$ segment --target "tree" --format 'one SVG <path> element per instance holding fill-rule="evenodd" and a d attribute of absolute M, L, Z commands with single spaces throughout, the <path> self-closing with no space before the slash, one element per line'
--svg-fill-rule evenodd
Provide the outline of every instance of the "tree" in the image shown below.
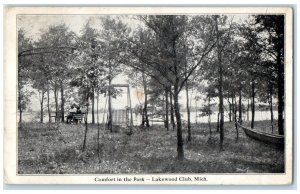
<path fill-rule="evenodd" d="M 84 68 L 89 69 L 88 76 L 89 81 L 91 90 L 90 93 L 91 100 L 92 104 L 92 124 L 95 124 L 95 110 L 94 112 L 95 104 L 95 93 L 99 94 L 99 90 L 103 89 L 103 87 L 99 82 L 99 74 L 98 70 L 104 71 L 102 65 L 103 67 L 103 61 L 97 63 L 97 60 L 101 59 L 100 54 L 101 50 L 101 46 L 99 40 L 99 36 L 101 35 L 97 32 L 98 31 L 90 26 L 90 21 L 88 21 L 85 25 L 81 31 L 82 33 L 80 40 L 82 44 L 81 43 L 81 48 L 83 52 L 85 52 L 86 57 L 84 62 L 85 66 Z"/>
<path fill-rule="evenodd" d="M 65 87 L 70 81 L 71 72 L 69 69 L 69 65 L 72 61 L 73 57 L 73 52 L 76 48 L 76 38 L 74 32 L 70 31 L 66 24 L 62 23 L 63 24 L 49 26 L 49 27 L 41 36 L 37 43 L 37 47 L 28 54 L 39 55 L 43 55 L 43 63 L 40 64 L 40 68 L 43 68 L 47 70 L 47 79 L 44 80 L 49 85 L 49 89 L 52 88 L 53 90 L 55 101 L 55 106 L 56 120 L 59 120 L 59 115 L 62 121 L 64 121 L 65 91 Z M 60 98 L 61 98 L 60 109 L 59 106 L 59 91 L 61 95 Z M 49 111 L 49 104 L 48 109 Z"/>
<path fill-rule="evenodd" d="M 174 100 L 174 108 L 177 125 L 177 158 L 181 161 L 184 157 L 182 134 L 182 127 L 180 111 L 178 100 L 179 94 L 186 82 L 194 71 L 199 67 L 203 60 L 211 51 L 216 43 L 212 17 L 203 17 L 199 16 L 195 17 L 178 16 L 172 15 L 168 16 L 162 15 L 164 16 L 141 16 L 140 18 L 144 23 L 147 29 L 143 33 L 143 39 L 138 41 L 131 39 L 130 42 L 130 51 L 131 55 L 139 59 L 148 70 L 144 72 L 158 81 L 159 84 L 167 88 L 172 86 L 172 90 L 170 92 Z M 189 50 L 193 55 L 195 63 L 190 64 L 187 69 L 184 63 Z M 134 66 L 134 68 L 143 71 L 143 69 L 139 66 Z M 197 41 L 197 45 L 193 44 Z M 144 54 L 140 54 L 141 51 Z"/>
<path fill-rule="evenodd" d="M 211 116 L 213 113 L 212 107 L 216 104 L 214 103 L 212 103 L 212 98 L 217 97 L 218 95 L 216 92 L 217 88 L 216 84 L 208 81 L 207 80 L 203 80 L 202 82 L 205 87 L 199 87 L 197 88 L 200 92 L 205 94 L 205 97 L 204 102 L 208 103 L 204 105 L 200 108 L 200 110 L 202 113 L 201 117 L 202 116 L 208 116 L 208 122 L 209 133 L 210 137 L 212 133 L 211 122 Z"/>
<path fill-rule="evenodd" d="M 280 135 L 284 135 L 284 125 L 283 127 L 284 120 L 284 116 L 283 118 L 284 112 L 284 29 L 284 15 L 259 15 L 255 17 L 256 23 L 262 25 L 256 30 L 259 32 L 266 32 L 268 35 L 267 44 L 263 48 L 264 51 L 268 53 L 270 59 L 275 58 L 275 68 L 277 72 L 277 85 L 278 91 L 277 89 L 278 107 L 278 131 Z"/>
<path fill-rule="evenodd" d="M 151 88 L 150 83 L 151 79 L 145 73 L 135 70 L 137 69 L 131 68 L 127 68 L 126 71 L 126 73 L 131 79 L 128 80 L 132 87 L 140 88 L 141 86 L 143 89 L 143 93 L 142 91 L 143 97 L 140 93 L 138 94 L 137 94 L 139 102 L 139 104 L 142 97 L 144 101 L 143 106 L 141 111 L 142 119 L 141 126 L 146 126 L 147 128 L 150 127 L 149 121 L 148 108 L 148 98 Z M 134 61 L 133 59 L 132 63 L 137 62 L 137 63 L 140 61 Z"/>
<path fill-rule="evenodd" d="M 222 57 L 220 49 L 220 34 L 218 24 L 218 16 L 214 16 L 216 28 L 217 38 L 217 53 L 218 67 L 219 81 L 218 86 L 219 86 L 218 90 L 219 96 L 219 102 L 220 120 L 220 150 L 224 149 L 223 148 L 224 130 L 224 116 L 223 97 L 223 72 Z"/>
<path fill-rule="evenodd" d="M 102 18 L 102 23 L 103 27 L 100 33 L 100 43 L 102 47 L 101 54 L 103 60 L 104 66 L 108 67 L 108 77 L 107 75 L 108 83 L 108 121 L 107 125 L 109 130 L 112 132 L 112 126 L 113 122 L 112 117 L 112 108 L 111 97 L 113 96 L 113 92 L 114 88 L 111 86 L 113 78 L 121 72 L 122 59 L 125 55 L 126 50 L 126 45 L 124 41 L 125 37 L 129 32 L 127 26 L 121 22 L 118 18 L 112 17 L 107 17 Z"/>
<path fill-rule="evenodd" d="M 47 91 L 48 85 L 48 80 L 47 78 L 49 73 L 47 68 L 43 63 L 43 56 L 38 56 L 40 57 L 34 57 L 38 59 L 38 61 L 34 60 L 32 60 L 32 69 L 30 69 L 30 79 L 32 83 L 32 86 L 33 88 L 38 90 L 40 105 L 40 110 L 41 108 L 40 115 L 40 122 L 43 123 L 44 111 L 44 103 L 45 95 Z"/>
<path fill-rule="evenodd" d="M 70 83 L 72 87 L 77 87 L 79 88 L 78 93 L 81 97 L 80 104 L 83 104 L 85 107 L 85 130 L 83 144 L 82 151 L 84 151 L 86 146 L 86 140 L 88 129 L 88 124 L 87 120 L 89 112 L 89 105 L 90 105 L 89 101 L 93 98 L 94 92 L 94 86 L 96 81 L 98 90 L 96 91 L 102 91 L 100 92 L 105 93 L 105 83 L 106 78 L 105 74 L 106 72 L 101 65 L 100 65 L 96 62 L 91 60 L 91 59 L 90 55 L 85 53 L 83 49 L 82 51 L 77 53 L 78 58 L 77 56 L 75 63 L 75 69 L 76 75 L 72 80 Z M 97 81 L 96 79 L 92 79 L 94 76 L 97 77 Z M 102 88 L 102 90 L 99 89 Z M 95 67 L 93 68 L 90 67 Z M 101 60 L 100 63 L 101 64 Z"/>
<path fill-rule="evenodd" d="M 217 91 L 216 93 L 216 88 L 217 88 L 215 83 L 210 83 L 206 84 L 209 85 L 205 88 L 205 92 L 208 99 L 207 102 L 208 103 L 207 106 L 204 107 L 204 111 L 201 112 L 205 112 L 208 117 L 208 121 L 210 134 L 210 136 L 212 132 L 211 129 L 211 115 L 213 112 L 212 113 L 212 108 L 211 108 L 213 104 L 211 103 L 211 99 L 218 96 Z"/>
<path fill-rule="evenodd" d="M 19 123 L 22 123 L 22 115 L 23 111 L 25 111 L 30 102 L 30 97 L 33 93 L 27 89 L 26 86 L 29 82 L 29 75 L 30 73 L 29 68 L 31 64 L 30 56 L 24 56 L 18 55 L 18 101 L 19 119 Z M 25 32 L 23 29 L 19 29 L 18 32 L 18 53 L 21 53 L 25 51 L 33 48 L 33 44 L 31 40 L 25 36 Z"/>
<path fill-rule="evenodd" d="M 239 32 L 237 24 L 233 24 L 232 30 L 232 34 L 227 38 L 228 45 L 225 51 L 225 59 L 227 66 L 224 72 L 225 81 L 226 85 L 225 91 L 227 91 L 228 99 L 228 104 L 233 114 L 233 119 L 235 124 L 236 134 L 236 141 L 239 137 L 238 122 L 241 126 L 242 122 L 242 89 L 247 86 L 245 84 L 248 77 L 248 72 L 244 70 L 248 68 L 243 64 L 245 63 L 243 54 L 243 50 L 244 42 L 238 38 Z M 236 97 L 238 94 L 238 105 L 237 107 Z M 239 117 L 237 121 L 237 111 L 239 112 Z M 231 102 L 229 101 L 231 97 Z"/>
<path fill-rule="evenodd" d="M 258 89 L 258 96 L 260 101 L 266 103 L 268 103 L 271 117 L 270 115 L 271 122 L 270 120 L 271 126 L 271 130 L 273 134 L 274 132 L 274 123 L 273 104 L 273 96 L 276 92 L 276 86 L 275 88 L 276 82 L 276 76 L 273 77 L 272 73 L 267 71 L 266 73 L 268 72 L 260 81 L 260 86 Z M 274 74 L 274 71 L 273 72 Z"/>
<path fill-rule="evenodd" d="M 220 150 L 223 150 L 224 132 L 224 70 L 225 72 L 227 67 L 226 61 L 228 61 L 228 57 L 226 56 L 228 47 L 232 33 L 232 26 L 231 24 L 227 22 L 227 16 L 223 16 L 215 15 L 213 17 L 213 21 L 216 33 L 216 39 L 217 43 L 216 47 L 213 52 L 215 60 L 213 64 L 216 65 L 214 69 L 217 69 L 217 79 L 219 106 L 220 119 L 219 123 L 220 139 Z"/>
<path fill-rule="evenodd" d="M 106 93 L 107 83 L 107 71 L 102 58 L 98 57 L 101 50 L 101 45 L 97 43 L 94 35 L 95 31 L 89 27 L 85 27 L 83 32 L 83 36 L 81 40 L 81 47 L 75 52 L 75 56 L 72 67 L 74 76 L 69 84 L 73 87 L 79 87 L 78 94 L 80 97 L 80 104 L 83 104 L 85 107 L 85 130 L 82 151 L 84 151 L 86 146 L 86 141 L 88 129 L 88 124 L 87 120 L 89 112 L 90 99 L 92 102 L 92 111 L 94 111 L 94 103 L 95 93 L 97 93 L 97 103 L 99 94 Z M 99 126 L 98 124 L 98 144 L 99 142 Z"/>
<path fill-rule="evenodd" d="M 262 62 L 261 59 L 261 51 L 262 53 L 261 47 L 256 43 L 258 43 L 260 39 L 259 35 L 256 31 L 255 28 L 256 28 L 251 22 L 253 21 L 251 21 L 245 25 L 242 25 L 240 28 L 242 37 L 244 37 L 245 41 L 243 45 L 243 53 L 241 58 L 244 69 L 248 72 L 248 78 L 250 87 L 249 88 L 250 95 L 249 95 L 251 99 L 251 113 L 252 111 L 251 118 L 251 128 L 254 128 L 255 120 L 255 101 L 257 90 L 258 84 L 257 86 L 258 81 L 261 76 L 260 72 L 264 69 L 263 68 L 260 64 Z"/>
<path fill-rule="evenodd" d="M 191 128 L 190 113 L 190 107 L 189 102 L 190 104 L 189 95 L 189 84 L 188 84 L 189 82 L 187 78 L 185 85 L 186 93 L 186 102 L 187 118 L 188 133 L 188 137 L 187 140 L 190 141 L 191 141 Z M 185 68 L 187 68 L 187 64 L 185 64 Z"/>

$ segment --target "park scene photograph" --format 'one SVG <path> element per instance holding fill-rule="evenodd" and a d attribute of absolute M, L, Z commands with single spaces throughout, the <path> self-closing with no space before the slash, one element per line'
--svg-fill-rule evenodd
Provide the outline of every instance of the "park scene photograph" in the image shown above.
<path fill-rule="evenodd" d="M 175 173 L 240 174 L 254 174 L 285 173 L 287 167 L 285 163 L 286 131 L 285 124 L 286 107 L 285 76 L 286 61 L 285 57 L 286 19 L 284 14 L 230 14 L 140 15 L 102 15 L 97 15 L 17 14 L 17 49 L 16 53 L 17 67 L 17 171 L 17 175 L 78 174 L 169 174 Z"/>

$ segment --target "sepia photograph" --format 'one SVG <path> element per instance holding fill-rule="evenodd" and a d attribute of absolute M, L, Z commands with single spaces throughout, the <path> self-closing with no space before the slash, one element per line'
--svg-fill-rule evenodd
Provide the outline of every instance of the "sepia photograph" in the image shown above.
<path fill-rule="evenodd" d="M 124 184 L 128 178 L 128 184 L 179 184 L 203 184 L 208 181 L 208 176 L 213 176 L 218 185 L 218 175 L 232 175 L 238 180 L 239 175 L 252 176 L 267 176 L 266 180 L 282 176 L 288 177 L 282 181 L 274 181 L 274 184 L 291 184 L 292 153 L 292 81 L 291 8 L 278 8 L 268 13 L 259 10 L 246 12 L 237 8 L 233 11 L 195 12 L 162 12 L 150 10 L 118 13 L 112 8 L 110 14 L 104 9 L 105 14 L 95 11 L 88 13 L 64 11 L 61 7 L 58 12 L 35 12 L 38 8 L 31 8 L 32 12 L 17 11 L 11 21 L 16 21 L 10 35 L 15 39 L 16 46 L 10 52 L 15 61 L 15 67 L 10 67 L 10 78 L 15 83 L 6 81 L 6 86 L 15 85 L 6 95 L 5 104 L 13 104 L 9 122 L 6 121 L 5 147 L 13 152 L 9 153 L 16 163 L 12 173 L 15 177 L 46 176 L 74 176 L 87 175 L 92 177 L 93 182 L 105 184 Z M 7 142 L 13 136 L 13 142 Z M 9 167 L 11 160 L 4 167 Z M 135 175 L 146 175 L 141 177 Z"/>

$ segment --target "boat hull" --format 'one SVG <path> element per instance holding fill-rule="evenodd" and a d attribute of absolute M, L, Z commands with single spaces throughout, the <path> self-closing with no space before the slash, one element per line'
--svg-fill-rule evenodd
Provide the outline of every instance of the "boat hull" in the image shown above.
<path fill-rule="evenodd" d="M 284 136 L 282 135 L 271 134 L 260 131 L 253 129 L 247 127 L 241 126 L 244 131 L 246 135 L 256 140 L 269 144 L 278 146 L 282 148 L 284 147 Z"/>

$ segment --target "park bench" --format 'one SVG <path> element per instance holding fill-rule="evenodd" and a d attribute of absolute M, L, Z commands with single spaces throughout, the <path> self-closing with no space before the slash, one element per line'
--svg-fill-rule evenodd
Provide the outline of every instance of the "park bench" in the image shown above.
<path fill-rule="evenodd" d="M 70 124 L 71 122 L 76 123 L 82 123 L 82 121 L 84 117 L 84 114 L 86 113 L 74 113 L 72 114 L 73 118 L 73 119 L 70 120 Z M 67 121 L 67 117 L 69 116 L 64 116 L 66 117 L 66 121 Z"/>

